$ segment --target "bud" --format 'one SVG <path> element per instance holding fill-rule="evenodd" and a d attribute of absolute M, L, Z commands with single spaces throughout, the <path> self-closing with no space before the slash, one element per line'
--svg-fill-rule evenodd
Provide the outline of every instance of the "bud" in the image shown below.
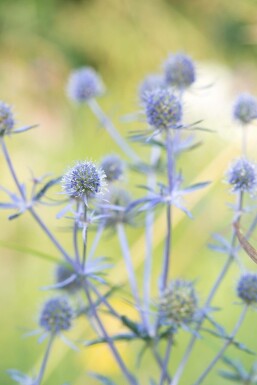
<path fill-rule="evenodd" d="M 173 324 L 177 326 L 184 323 L 186 324 L 192 322 L 194 318 L 198 305 L 198 301 L 196 293 L 192 281 L 177 279 L 172 281 L 162 294 L 159 300 L 159 310 L 161 322 L 168 324 Z"/>
<path fill-rule="evenodd" d="M 171 86 L 178 87 L 176 88 L 183 89 L 188 88 L 191 84 L 195 82 L 196 75 L 195 74 L 195 67 L 193 62 L 191 58 L 185 54 L 179 53 L 174 55 L 170 55 L 164 64 L 165 78 L 167 84 Z"/>
<path fill-rule="evenodd" d="M 248 273 L 244 275 L 240 278 L 240 279 L 237 286 L 237 294 L 239 298 L 243 300 L 246 304 L 256 304 L 257 302 L 257 275 L 252 273 Z"/>
<path fill-rule="evenodd" d="M 70 329 L 72 324 L 73 312 L 71 307 L 66 299 L 62 297 L 57 297 L 59 298 L 54 298 L 47 301 L 44 306 L 41 313 L 39 323 L 41 327 L 52 334 L 56 334 L 62 331 Z"/>
<path fill-rule="evenodd" d="M 10 106 L 0 101 L 0 135 L 9 134 L 10 134 L 13 128 L 15 123 L 13 114 Z"/>
<path fill-rule="evenodd" d="M 240 123 L 244 125 L 248 124 L 253 120 L 257 118 L 257 99 L 251 95 L 247 93 L 241 93 L 237 98 L 234 104 L 233 115 L 234 119 L 240 122 Z"/>
<path fill-rule="evenodd" d="M 101 167 L 103 170 L 106 176 L 107 181 L 110 182 L 117 180 L 121 177 L 124 171 L 124 164 L 120 157 L 116 155 L 108 155 L 103 159 L 101 163 Z"/>
<path fill-rule="evenodd" d="M 62 264 L 61 264 L 56 267 L 55 274 L 55 280 L 57 284 L 61 284 L 76 274 L 74 272 L 64 265 Z M 73 294 L 79 290 L 80 290 L 82 286 L 82 282 L 80 278 L 76 275 L 76 277 L 74 277 L 74 280 L 68 283 L 63 286 L 59 287 L 59 289 L 64 290 L 71 294 Z"/>
<path fill-rule="evenodd" d="M 172 128 L 177 128 L 181 120 L 182 116 L 182 108 L 181 104 L 176 96 L 172 92 L 170 89 L 159 89 L 159 88 L 146 93 L 145 107 L 145 111 L 148 123 L 155 129 L 160 130 L 166 130 Z"/>
<path fill-rule="evenodd" d="M 68 95 L 73 101 L 81 103 L 81 102 L 85 102 L 93 98 L 100 96 L 104 93 L 104 87 L 101 79 L 94 69 L 89 67 L 83 67 L 79 69 L 72 72 L 70 76 L 68 81 L 67 92 Z"/>
<path fill-rule="evenodd" d="M 227 179 L 228 183 L 232 185 L 232 192 L 242 191 L 246 192 L 251 193 L 255 192 L 257 185 L 257 179 L 256 164 L 252 163 L 245 158 L 240 158 L 233 163 L 227 173 Z"/>

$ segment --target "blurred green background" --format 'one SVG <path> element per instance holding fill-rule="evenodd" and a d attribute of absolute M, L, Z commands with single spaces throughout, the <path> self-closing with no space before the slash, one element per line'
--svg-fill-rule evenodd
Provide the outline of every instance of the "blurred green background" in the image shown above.
<path fill-rule="evenodd" d="M 0 98 L 13 106 L 19 125 L 39 123 L 39 128 L 29 133 L 8 139 L 8 145 L 22 181 L 29 182 L 32 170 L 37 177 L 49 171 L 58 176 L 75 159 L 91 158 L 98 161 L 107 152 L 120 152 L 105 133 L 87 108 L 77 108 L 68 101 L 65 94 L 66 79 L 71 70 L 82 65 L 91 65 L 101 73 L 108 91 L 100 101 L 103 108 L 112 118 L 121 132 L 126 135 L 127 131 L 138 127 L 137 123 L 124 124 L 119 117 L 139 110 L 137 92 L 138 84 L 147 73 L 159 71 L 162 63 L 170 52 L 185 51 L 197 62 L 198 83 L 189 93 L 186 100 L 186 118 L 188 122 L 204 118 L 206 127 L 213 129 L 215 133 L 197 135 L 205 144 L 194 152 L 187 153 L 179 162 L 187 181 L 215 180 L 209 188 L 192 196 L 187 202 L 196 218 L 192 221 L 175 211 L 175 230 L 172 275 L 196 280 L 202 303 L 220 270 L 224 256 L 214 254 L 206 248 L 212 232 L 230 233 L 231 213 L 225 202 L 234 201 L 222 179 L 230 160 L 240 152 L 240 134 L 231 121 L 231 106 L 236 93 L 247 90 L 256 93 L 257 83 L 257 5 L 256 1 L 240 0 L 229 1 L 179 0 L 0 0 Z M 45 347 L 37 343 L 36 337 L 21 338 L 26 331 L 36 329 L 38 313 L 44 300 L 50 295 L 39 288 L 52 283 L 53 265 L 21 252 L 15 252 L 1 245 L 0 260 L 1 309 L 0 322 L 0 384 L 7 385 L 12 383 L 5 371 L 9 368 L 17 368 L 24 372 L 36 373 Z M 115 376 L 121 385 L 123 381 L 107 347 L 81 348 L 78 354 L 59 341 L 55 346 L 44 381 L 45 385 L 70 383 L 74 385 L 95 384 L 85 373 L 89 370 Z M 55 250 L 29 217 L 25 215 L 13 222 L 8 222 L 6 212 L 0 212 L 1 242 L 19 244 L 56 255 Z M 213 303 L 225 309 L 216 316 L 231 331 L 241 307 L 235 305 L 236 299 L 234 290 L 239 273 L 236 267 L 230 271 Z M 189 385 L 205 367 L 219 345 L 219 341 L 209 338 L 206 342 L 202 341 L 197 344 L 194 357 L 189 363 L 183 382 Z M 117 283 L 126 279 L 118 245 L 114 237 L 106 235 L 97 254 L 110 256 L 120 261 L 111 275 Z M 144 251 L 143 230 L 131 229 L 128 232 L 135 264 L 140 278 Z M 256 316 L 253 311 L 248 317 L 238 337 L 257 352 L 257 337 L 255 332 Z M 155 230 L 155 278 L 159 270 L 166 223 L 161 214 Z M 54 212 L 47 208 L 40 211 L 65 245 L 69 246 L 64 224 L 56 221 Z M 140 343 L 118 345 L 127 362 L 133 367 Z M 157 372 L 157 367 L 150 365 L 151 355 L 146 353 L 139 371 L 145 385 L 149 374 Z M 89 325 L 83 320 L 70 336 L 74 341 L 89 339 Z M 172 357 L 171 368 L 176 367 L 189 336 L 181 334 L 181 341 Z M 0 157 L 1 185 L 12 186 L 4 161 Z M 249 131 L 250 154 L 256 157 L 256 126 Z M 241 357 L 249 368 L 254 358 L 230 349 L 231 357 Z M 219 381 L 220 385 L 229 383 L 223 379 L 217 379 L 217 369 L 223 366 L 219 363 L 205 384 Z M 129 314 L 134 312 L 123 300 L 116 299 L 118 306 Z M 132 173 L 127 180 L 132 186 L 145 181 Z M 244 262 L 252 271 L 257 268 L 243 255 Z M 135 144 L 136 150 L 146 156 L 148 151 Z M 107 319 L 111 331 L 120 326 Z M 156 296 L 156 285 L 153 281 L 153 292 Z M 142 194 L 132 187 L 137 194 Z"/>

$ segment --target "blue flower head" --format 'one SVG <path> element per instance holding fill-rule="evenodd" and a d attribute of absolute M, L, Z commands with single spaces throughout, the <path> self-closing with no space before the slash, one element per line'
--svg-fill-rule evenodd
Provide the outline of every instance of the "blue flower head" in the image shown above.
<path fill-rule="evenodd" d="M 62 297 L 56 297 L 58 298 L 53 298 L 49 300 L 45 303 L 40 315 L 39 323 L 41 327 L 52 334 L 56 334 L 62 331 L 70 329 L 72 325 L 73 311 L 70 305 L 66 299 Z"/>
<path fill-rule="evenodd" d="M 237 98 L 234 104 L 233 112 L 233 116 L 235 120 L 239 121 L 240 123 L 244 125 L 248 124 L 253 120 L 257 118 L 257 99 L 251 95 L 247 93 L 241 93 Z"/>
<path fill-rule="evenodd" d="M 100 96 L 104 93 L 104 87 L 101 79 L 94 69 L 89 67 L 83 67 L 72 72 L 70 76 L 68 81 L 67 92 L 68 96 L 74 101 L 80 103 L 85 102 L 93 98 Z"/>
<path fill-rule="evenodd" d="M 105 175 L 102 169 L 97 167 L 93 162 L 89 161 L 79 161 L 71 168 L 66 172 L 62 178 L 62 185 L 64 192 L 72 198 L 75 198 L 83 200 L 86 202 L 87 198 L 95 196 L 97 194 L 101 193 L 105 185 Z"/>
<path fill-rule="evenodd" d="M 155 129 L 160 130 L 166 130 L 172 128 L 178 128 L 181 121 L 182 115 L 182 107 L 177 97 L 173 94 L 171 90 L 167 88 L 163 89 L 158 88 L 146 93 L 145 104 L 145 111 L 148 123 Z"/>
<path fill-rule="evenodd" d="M 172 281 L 162 294 L 159 300 L 159 311 L 162 323 L 168 324 L 172 324 L 179 325 L 183 323 L 188 323 L 192 322 L 196 313 L 198 306 L 198 299 L 192 282 L 180 279 L 177 279 Z"/>
<path fill-rule="evenodd" d="M 237 287 L 237 293 L 238 297 L 248 304 L 256 304 L 257 302 L 257 275 L 252 273 L 247 273 L 242 276 L 239 281 Z"/>
<path fill-rule="evenodd" d="M 102 161 L 101 163 L 101 167 L 104 172 L 106 176 L 106 181 L 111 182 L 117 180 L 121 177 L 124 171 L 124 164 L 120 157 L 116 155 L 107 155 Z"/>
<path fill-rule="evenodd" d="M 196 77 L 195 72 L 195 67 L 192 59 L 188 56 L 182 53 L 174 54 L 170 55 L 164 64 L 165 80 L 168 85 L 173 86 L 177 88 L 182 89 L 188 88 L 191 84 L 195 82 Z"/>
<path fill-rule="evenodd" d="M 256 165 L 252 163 L 245 158 L 240 158 L 233 163 L 227 173 L 227 182 L 232 185 L 232 192 L 242 191 L 247 192 L 251 194 L 254 193 L 257 187 L 257 176 Z"/>
<path fill-rule="evenodd" d="M 139 96 L 140 100 L 144 103 L 147 99 L 147 93 L 158 88 L 165 88 L 166 85 L 165 82 L 163 75 L 159 74 L 150 74 L 145 77 L 145 78 L 141 83 L 139 86 Z"/>
<path fill-rule="evenodd" d="M 15 122 L 13 114 L 10 106 L 5 103 L 1 101 L 0 102 L 0 135 L 9 134 L 12 130 L 14 126 Z"/>
<path fill-rule="evenodd" d="M 63 264 L 59 264 L 56 268 L 55 273 L 55 279 L 57 284 L 61 284 L 66 281 L 68 282 L 68 283 L 59 287 L 61 289 L 67 291 L 67 293 L 72 294 L 76 293 L 78 291 L 82 288 L 82 279 L 76 275 L 75 277 L 75 273 L 75 272 L 71 270 Z M 73 276 L 74 276 L 73 280 L 69 282 L 69 281 L 72 277 Z"/>

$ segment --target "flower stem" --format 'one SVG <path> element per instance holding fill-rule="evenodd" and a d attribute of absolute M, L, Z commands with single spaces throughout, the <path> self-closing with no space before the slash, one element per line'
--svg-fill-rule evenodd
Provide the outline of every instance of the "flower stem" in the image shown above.
<path fill-rule="evenodd" d="M 103 225 L 99 225 L 97 230 L 91 247 L 87 257 L 88 261 L 93 258 L 94 255 L 100 240 L 104 230 L 104 226 Z"/>
<path fill-rule="evenodd" d="M 163 269 L 160 288 L 161 292 L 162 292 L 166 289 L 169 272 L 170 262 L 171 251 L 172 237 L 172 212 L 171 203 L 167 202 L 166 214 L 167 220 L 167 231 L 165 247 L 164 256 Z M 168 189 L 169 194 L 171 197 L 173 187 L 174 169 L 175 169 L 173 153 L 172 138 L 170 131 L 171 130 L 167 130 L 166 139 L 167 164 Z"/>
<path fill-rule="evenodd" d="M 168 340 L 165 356 L 161 373 L 160 383 L 158 384 L 163 385 L 164 382 L 166 377 L 167 370 L 168 364 L 170 357 L 172 346 L 173 340 L 173 336 L 170 336 Z"/>
<path fill-rule="evenodd" d="M 234 252 L 237 240 L 236 233 L 233 225 L 233 231 L 232 235 L 231 242 L 230 252 L 224 265 L 211 290 L 204 305 L 204 308 L 208 308 L 210 305 L 215 294 L 228 271 L 234 259 Z M 197 335 L 195 333 L 191 338 L 187 347 L 184 355 L 178 367 L 176 372 L 170 385 L 177 385 L 183 373 L 185 367 L 187 363 L 197 339 Z M 238 199 L 238 207 L 236 216 L 235 220 L 238 220 L 238 216 L 240 216 L 242 211 L 243 203 L 243 192 L 239 192 Z M 198 322 L 198 324 L 196 328 L 196 332 L 198 332 L 205 318 L 204 313 Z"/>
<path fill-rule="evenodd" d="M 81 203 L 77 202 L 76 207 L 76 212 L 74 221 L 73 232 L 73 242 L 74 250 L 76 261 L 79 266 L 80 263 L 80 258 L 78 246 L 78 220 L 77 216 L 79 215 L 80 204 Z"/>
<path fill-rule="evenodd" d="M 39 374 L 35 382 L 35 385 L 40 385 L 42 381 L 45 371 L 47 363 L 49 356 L 53 343 L 55 335 L 53 334 L 51 334 L 49 339 L 46 351 L 44 355 L 43 359 L 39 373 Z"/>
<path fill-rule="evenodd" d="M 34 207 L 29 207 L 28 210 L 36 221 L 46 234 L 48 237 L 63 256 L 66 260 L 69 263 L 75 267 L 74 262 L 68 254 L 56 239 L 44 223 L 40 218 L 33 208 Z M 26 204 L 26 197 L 21 185 L 19 181 L 13 165 L 10 156 L 3 138 L 1 138 L 1 144 L 3 153 L 8 166 L 10 172 L 17 188 L 25 204 Z"/>
<path fill-rule="evenodd" d="M 147 325 L 148 331 L 150 335 L 154 335 L 154 330 L 151 330 L 150 315 L 151 291 L 151 275 L 152 269 L 153 247 L 153 233 L 154 215 L 154 211 L 149 210 L 146 214 L 145 223 L 145 261 L 144 268 L 143 291 L 144 305 Z M 151 155 L 151 159 L 150 161 L 153 168 L 160 155 L 160 149 L 157 147 L 153 147 Z M 154 189 L 156 184 L 156 176 L 154 172 L 150 172 L 147 178 L 147 184 L 148 188 Z M 151 192 L 147 193 L 150 197 Z"/>
<path fill-rule="evenodd" d="M 238 331 L 244 319 L 248 309 L 248 305 L 245 305 L 242 311 L 239 319 L 232 332 L 230 336 L 226 341 L 220 350 L 211 362 L 193 385 L 200 385 L 201 383 L 205 378 L 217 362 L 222 356 L 230 344 L 233 343 L 234 338 Z"/>
<path fill-rule="evenodd" d="M 121 149 L 128 157 L 134 161 L 140 161 L 140 159 L 136 153 L 134 151 L 123 138 L 120 134 L 119 132 L 108 117 L 101 108 L 97 101 L 95 99 L 91 99 L 87 102 L 91 110 L 97 118 L 108 133 Z"/>
<path fill-rule="evenodd" d="M 122 359 L 111 338 L 108 334 L 99 316 L 92 300 L 91 295 L 88 288 L 87 283 L 84 285 L 84 289 L 93 315 L 96 321 L 103 336 L 106 340 L 109 347 L 116 361 L 127 380 L 130 385 L 138 385 L 137 381 L 133 375 L 129 372 Z"/>
<path fill-rule="evenodd" d="M 146 323 L 145 314 L 141 306 L 138 289 L 134 269 L 131 258 L 130 251 L 126 235 L 123 224 L 118 222 L 117 227 L 117 231 L 119 240 L 123 255 L 125 263 L 129 281 L 132 293 L 133 296 L 138 310 L 141 314 L 142 321 L 145 327 L 146 327 Z"/>

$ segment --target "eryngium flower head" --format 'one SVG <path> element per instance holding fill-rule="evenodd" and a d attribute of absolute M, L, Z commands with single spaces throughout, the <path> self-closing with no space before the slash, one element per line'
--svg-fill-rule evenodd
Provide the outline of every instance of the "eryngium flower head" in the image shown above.
<path fill-rule="evenodd" d="M 172 92 L 170 89 L 161 89 L 159 88 L 146 93 L 145 106 L 145 111 L 147 118 L 148 123 L 154 128 L 160 130 L 166 130 L 170 128 L 177 128 L 181 120 L 182 116 L 182 108 L 181 104 L 176 96 Z"/>
<path fill-rule="evenodd" d="M 252 273 L 248 273 L 244 275 L 243 275 L 240 279 L 237 286 L 237 293 L 238 297 L 248 304 L 252 304 L 257 303 L 257 275 Z"/>
<path fill-rule="evenodd" d="M 144 103 L 147 99 L 147 93 L 158 88 L 163 88 L 166 86 L 165 83 L 163 75 L 159 74 L 151 74 L 147 76 L 146 76 L 139 86 L 139 96 L 140 100 Z"/>
<path fill-rule="evenodd" d="M 166 288 L 159 300 L 159 311 L 161 322 L 167 324 L 173 324 L 177 326 L 184 323 L 188 323 L 192 322 L 196 313 L 198 305 L 198 299 L 192 282 L 179 279 L 175 279 L 177 280 L 171 281 L 170 285 Z"/>
<path fill-rule="evenodd" d="M 165 78 L 167 84 L 176 87 L 180 89 L 184 89 L 188 87 L 195 82 L 196 75 L 195 74 L 195 67 L 192 60 L 189 56 L 179 53 L 174 55 L 170 55 L 164 64 Z"/>
<path fill-rule="evenodd" d="M 57 297 L 47 301 L 44 306 L 41 313 L 39 323 L 42 328 L 51 333 L 54 334 L 58 333 L 62 331 L 70 329 L 72 324 L 73 313 L 72 309 L 70 305 L 66 299 L 62 297 Z"/>
<path fill-rule="evenodd" d="M 83 67 L 79 69 L 72 72 L 70 76 L 68 81 L 67 92 L 69 97 L 76 102 L 85 102 L 91 99 L 99 96 L 104 93 L 104 87 L 101 79 L 94 69 L 89 67 Z"/>
<path fill-rule="evenodd" d="M 242 191 L 252 193 L 256 190 L 257 184 L 257 176 L 256 165 L 244 158 L 240 158 L 233 163 L 228 171 L 227 175 L 227 179 L 228 183 L 232 185 L 232 192 Z"/>
<path fill-rule="evenodd" d="M 105 204 L 102 206 L 101 213 L 104 217 L 103 221 L 105 226 L 110 226 L 112 227 L 119 223 L 125 223 L 129 224 L 133 222 L 133 216 L 132 212 L 127 212 L 126 209 L 132 201 L 131 197 L 127 190 L 122 188 L 111 185 L 108 192 L 105 194 L 104 199 Z"/>
<path fill-rule="evenodd" d="M 237 98 L 234 104 L 233 115 L 234 119 L 238 120 L 241 124 L 245 125 L 249 123 L 253 120 L 257 118 L 257 99 L 251 95 L 246 93 L 241 93 Z"/>
<path fill-rule="evenodd" d="M 124 171 L 124 164 L 120 157 L 116 155 L 108 155 L 102 160 L 101 165 L 101 167 L 103 170 L 106 176 L 107 181 L 110 182 L 117 180 L 121 177 Z"/>
<path fill-rule="evenodd" d="M 82 281 L 80 277 L 79 277 L 69 268 L 62 264 L 61 264 L 56 267 L 55 274 L 55 280 L 57 284 L 61 284 L 65 282 L 65 281 L 69 282 L 64 285 L 59 286 L 59 289 L 64 290 L 71 294 L 73 294 L 82 288 Z M 74 278 L 73 280 L 69 280 L 73 277 Z"/>
<path fill-rule="evenodd" d="M 13 128 L 15 123 L 13 114 L 10 106 L 1 101 L 0 102 L 0 135 L 9 134 Z"/>
<path fill-rule="evenodd" d="M 102 192 L 102 190 L 105 185 L 105 175 L 102 169 L 97 167 L 93 162 L 89 161 L 79 161 L 71 168 L 66 172 L 62 178 L 62 186 L 66 194 L 73 198 L 83 199 L 81 200 L 87 201 L 87 198 L 91 197 L 97 194 Z"/>

